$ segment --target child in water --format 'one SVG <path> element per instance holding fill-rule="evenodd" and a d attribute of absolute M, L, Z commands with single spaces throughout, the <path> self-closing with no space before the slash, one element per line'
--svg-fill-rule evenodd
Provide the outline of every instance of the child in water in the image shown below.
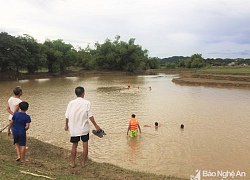
<path fill-rule="evenodd" d="M 160 125 L 158 122 L 155 122 L 155 128 L 158 128 Z M 149 125 L 144 125 L 144 127 L 152 127 Z"/>
<path fill-rule="evenodd" d="M 138 121 L 135 117 L 135 114 L 133 114 L 132 113 L 131 118 L 129 122 L 128 130 L 127 131 L 127 136 L 129 132 L 130 132 L 129 136 L 132 137 L 136 137 L 138 132 L 138 128 L 141 134 L 141 129 Z"/>

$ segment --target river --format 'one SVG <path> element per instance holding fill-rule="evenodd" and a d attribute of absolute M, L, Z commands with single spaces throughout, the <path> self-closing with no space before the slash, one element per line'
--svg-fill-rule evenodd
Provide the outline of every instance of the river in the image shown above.
<path fill-rule="evenodd" d="M 64 131 L 66 107 L 69 101 L 75 98 L 74 87 L 85 86 L 85 98 L 91 102 L 93 114 L 97 122 L 108 134 L 101 139 L 90 133 L 89 150 L 89 156 L 93 161 L 111 163 L 129 169 L 187 178 L 196 174 L 196 170 L 211 171 L 238 171 L 245 172 L 250 178 L 250 119 L 250 91 L 242 89 L 216 88 L 197 86 L 182 86 L 172 83 L 172 79 L 178 75 L 159 74 L 147 76 L 118 76 L 84 77 L 54 78 L 0 82 L 0 113 L 1 119 L 0 124 L 3 128 L 8 122 L 8 114 L 6 110 L 7 99 L 12 95 L 12 89 L 16 86 L 21 86 L 23 90 L 22 100 L 29 102 L 30 107 L 27 113 L 33 118 L 28 135 L 49 143 L 65 148 L 70 149 L 69 134 Z M 129 119 L 132 113 L 136 114 L 143 133 L 134 139 L 127 137 L 126 133 Z M 161 125 L 155 130 L 154 124 L 156 120 Z M 131 85 L 131 89 L 127 89 L 128 81 Z M 185 125 L 185 129 L 180 129 L 181 124 Z M 91 130 L 95 127 L 91 123 Z M 145 128 L 144 125 L 151 125 Z"/>

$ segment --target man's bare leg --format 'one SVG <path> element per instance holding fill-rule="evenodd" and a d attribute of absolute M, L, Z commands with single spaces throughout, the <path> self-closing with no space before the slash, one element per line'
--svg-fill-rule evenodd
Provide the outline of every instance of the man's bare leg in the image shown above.
<path fill-rule="evenodd" d="M 75 167 L 75 162 L 77 150 L 78 143 L 74 143 L 72 144 L 71 157 L 71 167 Z"/>
<path fill-rule="evenodd" d="M 88 142 L 83 142 L 83 154 L 82 165 L 84 168 L 85 165 L 88 153 Z"/>

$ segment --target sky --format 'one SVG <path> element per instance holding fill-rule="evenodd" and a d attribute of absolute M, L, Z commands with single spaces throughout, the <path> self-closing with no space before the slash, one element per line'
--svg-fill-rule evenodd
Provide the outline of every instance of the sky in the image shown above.
<path fill-rule="evenodd" d="M 107 39 L 114 41 L 116 36 L 119 35 L 121 41 L 128 42 L 130 38 L 135 38 L 135 43 L 141 46 L 143 50 L 147 48 L 150 57 L 154 57 L 165 58 L 173 56 L 190 56 L 194 54 L 202 54 L 202 58 L 250 58 L 250 0 L 7 0 L 0 0 L 0 32 L 6 32 L 11 35 L 15 36 L 27 34 L 36 39 L 39 43 L 43 43 L 47 39 L 53 40 L 62 39 L 65 43 L 69 43 L 75 47 L 84 49 L 88 45 L 93 48 L 96 42 L 103 43 Z"/>

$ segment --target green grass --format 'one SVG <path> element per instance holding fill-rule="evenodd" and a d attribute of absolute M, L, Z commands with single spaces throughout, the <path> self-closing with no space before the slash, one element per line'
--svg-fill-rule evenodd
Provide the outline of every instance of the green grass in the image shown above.
<path fill-rule="evenodd" d="M 29 136 L 28 143 L 29 148 L 26 152 L 26 156 L 30 161 L 26 163 L 15 162 L 16 155 L 15 150 L 13 145 L 13 141 L 11 137 L 7 137 L 6 133 L 0 133 L 0 175 L 1 179 L 23 179 L 27 180 L 32 179 L 47 179 L 43 177 L 37 177 L 32 175 L 20 173 L 23 171 L 56 179 L 65 180 L 69 179 L 72 180 L 101 179 L 104 180 L 106 179 L 115 180 L 119 179 L 122 180 L 128 179 L 133 180 L 142 179 L 157 180 L 161 179 L 168 180 L 181 180 L 181 178 L 174 177 L 161 175 L 157 175 L 149 173 L 134 171 L 127 170 L 107 163 L 96 163 L 89 159 L 87 161 L 87 167 L 82 168 L 79 164 L 81 157 L 81 152 L 77 155 L 79 159 L 76 168 L 69 167 L 70 159 L 70 151 L 65 149 L 54 146 L 40 141 Z"/>
<path fill-rule="evenodd" d="M 197 69 L 195 73 L 198 74 L 210 74 L 227 75 L 249 75 L 250 77 L 250 68 L 248 67 L 232 67 L 226 66 L 228 67 L 212 67 L 200 69 Z"/>

